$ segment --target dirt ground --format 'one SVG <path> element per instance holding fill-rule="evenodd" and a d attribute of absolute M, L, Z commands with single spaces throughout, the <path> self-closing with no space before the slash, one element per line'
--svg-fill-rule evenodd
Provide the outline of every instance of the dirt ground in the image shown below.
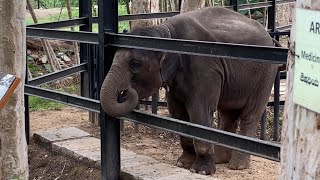
<path fill-rule="evenodd" d="M 77 162 L 73 159 L 52 153 L 41 147 L 31 141 L 29 149 L 30 179 L 36 180 L 43 179 L 84 179 L 88 180 L 93 179 L 100 179 L 100 170 L 88 164 Z M 126 122 L 124 131 L 121 134 L 121 147 L 131 150 L 139 154 L 152 157 L 164 163 L 175 164 L 176 159 L 181 153 L 180 145 L 177 136 L 160 130 L 154 131 L 155 130 L 144 126 L 139 126 L 139 132 L 135 132 L 133 123 Z M 31 112 L 31 132 L 40 131 L 45 130 L 49 128 L 68 127 L 72 126 L 77 127 L 99 138 L 100 131 L 98 125 L 91 124 L 88 120 L 88 111 L 70 107 L 66 107 L 61 110 L 53 111 L 39 111 Z M 231 170 L 226 167 L 226 164 L 222 165 L 217 165 L 217 171 L 214 177 L 216 177 L 227 180 L 246 180 L 248 179 L 261 180 L 266 178 L 271 179 L 278 179 L 278 175 L 279 163 L 252 156 L 252 164 L 250 169 L 238 171 Z M 159 110 L 160 114 L 166 114 L 166 110 Z"/>

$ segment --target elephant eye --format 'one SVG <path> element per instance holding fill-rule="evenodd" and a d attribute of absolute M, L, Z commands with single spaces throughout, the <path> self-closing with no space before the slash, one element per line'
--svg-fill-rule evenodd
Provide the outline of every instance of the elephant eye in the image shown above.
<path fill-rule="evenodd" d="M 133 71 L 137 70 L 137 67 L 138 69 L 141 65 L 141 63 L 140 62 L 136 60 L 132 60 L 131 62 L 130 60 L 130 67 Z"/>

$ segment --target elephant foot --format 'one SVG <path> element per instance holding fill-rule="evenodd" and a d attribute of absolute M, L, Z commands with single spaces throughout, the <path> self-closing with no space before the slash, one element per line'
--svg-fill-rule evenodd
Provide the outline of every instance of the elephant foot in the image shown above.
<path fill-rule="evenodd" d="M 181 168 L 184 168 L 189 169 L 194 162 L 196 158 L 196 154 L 195 153 L 191 153 L 186 151 L 183 151 L 182 155 L 178 158 L 177 163 L 176 165 Z"/>
<path fill-rule="evenodd" d="M 205 175 L 211 175 L 215 173 L 216 171 L 215 163 L 213 157 L 210 155 L 211 156 L 197 157 L 195 161 L 192 165 L 190 169 L 191 172 L 200 174 Z"/>
<path fill-rule="evenodd" d="M 239 170 L 248 169 L 250 165 L 250 155 L 239 152 L 234 152 L 234 153 L 230 161 L 229 162 L 229 168 L 233 170 Z"/>
<path fill-rule="evenodd" d="M 219 146 L 215 145 L 214 148 L 214 159 L 216 164 L 220 164 L 227 163 L 229 162 L 232 156 L 232 151 L 229 149 Z"/>

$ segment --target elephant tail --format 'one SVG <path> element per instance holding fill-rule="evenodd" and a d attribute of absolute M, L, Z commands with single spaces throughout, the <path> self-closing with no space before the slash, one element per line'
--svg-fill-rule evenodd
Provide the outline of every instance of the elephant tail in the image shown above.
<path fill-rule="evenodd" d="M 280 42 L 273 38 L 272 39 L 276 47 L 283 47 L 280 43 Z M 286 70 L 286 65 L 281 65 L 278 69 L 278 71 L 282 71 Z"/>

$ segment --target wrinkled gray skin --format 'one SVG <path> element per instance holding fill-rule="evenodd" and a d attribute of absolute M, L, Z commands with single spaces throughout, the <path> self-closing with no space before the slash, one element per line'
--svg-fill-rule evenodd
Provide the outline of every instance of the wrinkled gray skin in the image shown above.
<path fill-rule="evenodd" d="M 276 74 L 278 65 L 264 64 L 217 58 L 172 54 L 165 54 L 161 52 L 156 52 L 121 48 L 116 52 L 111 69 L 106 77 L 101 90 L 101 104 L 106 113 L 112 116 L 118 117 L 130 112 L 136 107 L 138 100 L 149 96 L 162 86 L 169 87 L 167 94 L 168 107 L 171 117 L 207 126 L 212 126 L 213 112 L 217 110 L 221 113 L 222 120 L 220 129 L 231 132 L 236 132 L 237 127 L 240 127 L 239 133 L 243 135 L 253 137 L 259 120 L 266 106 Z M 269 35 L 259 23 L 231 10 L 219 7 L 211 7 L 175 16 L 164 22 L 166 26 L 160 25 L 144 28 L 135 29 L 130 33 L 138 35 L 182 39 L 210 41 L 269 46 L 273 46 L 273 42 Z M 193 172 L 204 174 L 212 174 L 216 172 L 215 163 L 229 163 L 230 169 L 244 169 L 249 167 L 250 157 L 246 154 L 216 146 L 200 141 L 180 136 L 183 152 L 177 161 L 177 166 L 189 169 Z M 127 96 L 127 100 L 121 104 L 117 102 L 117 95 L 123 90 Z"/>

